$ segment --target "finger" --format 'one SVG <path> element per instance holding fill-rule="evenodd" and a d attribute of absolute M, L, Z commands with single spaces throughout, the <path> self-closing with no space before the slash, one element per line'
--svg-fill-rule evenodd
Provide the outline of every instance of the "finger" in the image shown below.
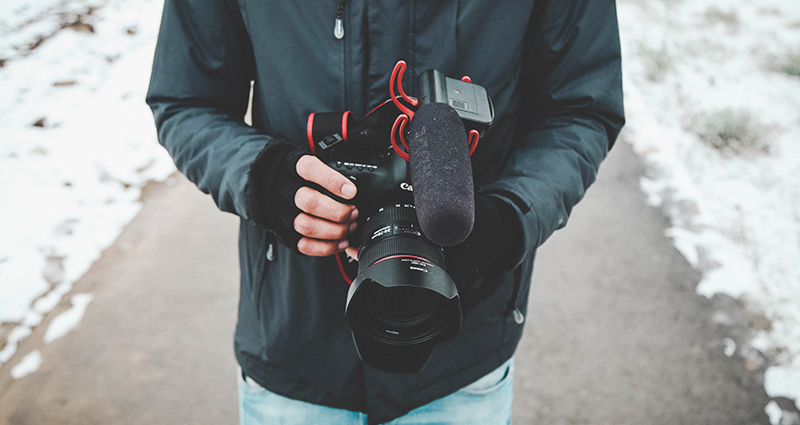
<path fill-rule="evenodd" d="M 345 250 L 346 255 L 350 258 L 356 261 L 358 261 L 358 249 L 354 247 L 348 246 Z"/>
<path fill-rule="evenodd" d="M 293 223 L 294 229 L 303 236 L 321 240 L 334 241 L 346 238 L 354 224 L 346 223 L 343 224 L 335 223 L 303 213 L 300 213 L 295 219 Z"/>
<path fill-rule="evenodd" d="M 295 195 L 295 205 L 302 211 L 310 215 L 322 218 L 337 223 L 344 223 L 355 219 L 354 215 L 356 215 L 354 206 L 340 203 L 314 189 L 305 186 L 298 189 Z"/>
<path fill-rule="evenodd" d="M 326 165 L 316 157 L 311 155 L 304 155 L 298 161 L 296 165 L 296 170 L 299 176 L 305 180 L 311 182 L 318 184 L 335 195 L 345 199 L 352 199 L 355 195 L 357 191 L 356 187 L 350 180 Z"/>
<path fill-rule="evenodd" d="M 338 253 L 348 246 L 347 240 L 335 241 L 323 241 L 305 237 L 299 240 L 297 246 L 298 250 L 305 255 L 323 257 L 332 255 Z"/>

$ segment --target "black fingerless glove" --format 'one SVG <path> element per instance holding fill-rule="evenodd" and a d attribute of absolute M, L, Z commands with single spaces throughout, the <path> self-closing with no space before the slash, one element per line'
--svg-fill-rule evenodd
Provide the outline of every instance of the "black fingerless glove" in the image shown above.
<path fill-rule="evenodd" d="M 464 242 L 455 246 L 444 248 L 446 269 L 458 287 L 462 305 L 462 312 L 464 317 L 481 302 L 496 292 L 502 280 L 496 277 L 498 273 L 508 270 L 522 249 L 521 225 L 513 208 L 499 197 L 477 193 L 475 200 L 475 221 L 472 233 Z"/>
<path fill-rule="evenodd" d="M 296 172 L 296 165 L 300 157 L 310 153 L 304 150 L 297 145 L 285 140 L 277 139 L 270 142 L 257 156 L 250 167 L 246 191 L 249 215 L 254 222 L 262 227 L 275 233 L 283 244 L 292 249 L 297 251 L 297 244 L 302 236 L 294 230 L 293 224 L 295 219 L 301 212 L 295 205 L 294 197 L 298 189 L 307 184 Z"/>

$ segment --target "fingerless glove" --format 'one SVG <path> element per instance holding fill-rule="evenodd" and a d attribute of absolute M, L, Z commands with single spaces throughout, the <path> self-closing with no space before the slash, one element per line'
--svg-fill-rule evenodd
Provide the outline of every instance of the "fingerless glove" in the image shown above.
<path fill-rule="evenodd" d="M 295 204 L 294 198 L 298 189 L 307 183 L 296 173 L 296 165 L 300 157 L 310 153 L 302 149 L 298 145 L 282 139 L 276 139 L 268 143 L 265 147 L 256 157 L 250 167 L 246 189 L 249 215 L 250 219 L 260 226 L 275 233 L 283 244 L 292 249 L 297 250 L 297 244 L 302 236 L 294 230 L 294 220 L 301 212 Z"/>

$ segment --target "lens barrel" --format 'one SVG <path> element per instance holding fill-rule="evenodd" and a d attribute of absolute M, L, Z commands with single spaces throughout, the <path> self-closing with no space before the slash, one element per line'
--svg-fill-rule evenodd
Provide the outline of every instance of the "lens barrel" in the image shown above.
<path fill-rule="evenodd" d="M 404 253 L 415 255 L 433 263 L 440 267 L 444 267 L 444 257 L 440 248 L 425 238 L 421 232 L 415 208 L 412 204 L 394 204 L 380 209 L 366 220 L 364 227 L 363 238 L 359 256 L 359 273 L 364 269 L 379 260 L 390 256 Z"/>
<path fill-rule="evenodd" d="M 422 369 L 430 357 L 436 344 L 457 335 L 461 322 L 461 310 L 456 286 L 444 269 L 444 259 L 441 249 L 426 238 L 420 230 L 414 206 L 410 204 L 392 204 L 380 209 L 366 220 L 359 257 L 359 272 L 349 291 L 346 309 L 346 320 L 351 328 L 359 355 L 366 364 L 381 371 L 393 373 L 415 373 Z"/>

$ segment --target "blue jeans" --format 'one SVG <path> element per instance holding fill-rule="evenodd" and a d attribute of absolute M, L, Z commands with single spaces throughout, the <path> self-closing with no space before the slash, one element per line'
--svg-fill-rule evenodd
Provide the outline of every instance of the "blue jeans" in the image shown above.
<path fill-rule="evenodd" d="M 471 384 L 447 396 L 415 409 L 403 416 L 384 425 L 421 425 L 425 424 L 452 425 L 462 424 L 503 425 L 511 425 L 511 410 L 514 362 L 513 357 L 498 368 Z M 239 372 L 239 381 L 240 419 L 241 425 L 367 425 L 367 417 L 364 413 L 332 408 L 291 399 L 273 393 L 263 388 L 249 378 L 243 379 Z"/>

